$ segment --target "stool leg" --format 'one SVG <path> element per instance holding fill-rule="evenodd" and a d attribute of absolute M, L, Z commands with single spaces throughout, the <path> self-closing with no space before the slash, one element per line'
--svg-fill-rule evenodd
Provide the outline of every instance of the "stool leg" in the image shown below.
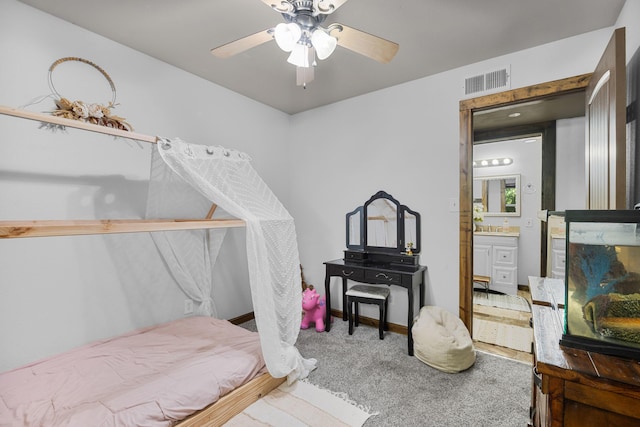
<path fill-rule="evenodd" d="M 353 335 L 353 320 L 352 305 L 353 303 L 350 298 L 347 297 L 347 311 L 349 326 L 349 332 L 348 330 L 349 335 Z"/>
<path fill-rule="evenodd" d="M 384 328 L 385 330 L 389 330 L 389 326 L 387 321 L 388 305 L 388 298 L 386 298 L 385 301 L 384 322 Z"/>
<path fill-rule="evenodd" d="M 355 326 L 358 327 L 359 325 L 359 303 L 358 301 L 354 301 L 355 309 Z"/>
<path fill-rule="evenodd" d="M 379 304 L 379 333 L 379 337 L 382 341 L 384 338 L 384 334 L 385 314 L 385 306 L 383 301 L 380 301 Z"/>

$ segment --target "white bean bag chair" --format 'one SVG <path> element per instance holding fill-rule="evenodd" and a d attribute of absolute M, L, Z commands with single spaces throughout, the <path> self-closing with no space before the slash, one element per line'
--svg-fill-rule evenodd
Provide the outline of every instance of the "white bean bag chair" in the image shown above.
<path fill-rule="evenodd" d="M 433 306 L 423 306 L 420 311 L 419 315 L 412 327 L 412 332 L 414 343 L 414 355 L 421 361 L 432 367 L 448 373 L 456 373 L 469 368 L 475 363 L 476 355 L 471 336 L 463 323 L 458 317 L 439 307 Z"/>

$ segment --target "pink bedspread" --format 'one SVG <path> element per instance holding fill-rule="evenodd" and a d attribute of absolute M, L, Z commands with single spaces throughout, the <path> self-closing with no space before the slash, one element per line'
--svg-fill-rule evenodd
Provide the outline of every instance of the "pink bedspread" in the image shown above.
<path fill-rule="evenodd" d="M 265 371 L 258 334 L 233 325 L 227 321 L 205 317 L 191 317 L 164 324 L 139 330 L 114 338 L 91 344 L 0 375 L 0 426 L 169 426 L 215 401 L 220 397 Z"/>

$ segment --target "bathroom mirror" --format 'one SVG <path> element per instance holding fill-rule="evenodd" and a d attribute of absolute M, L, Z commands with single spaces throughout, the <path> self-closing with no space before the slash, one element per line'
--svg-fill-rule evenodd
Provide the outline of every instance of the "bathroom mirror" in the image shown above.
<path fill-rule="evenodd" d="M 473 182 L 473 205 L 482 205 L 484 216 L 520 216 L 520 174 L 507 175 L 474 177 Z"/>
<path fill-rule="evenodd" d="M 401 253 L 406 251 L 410 242 L 412 252 L 416 253 L 420 252 L 420 214 L 401 204 L 389 194 L 383 191 L 379 191 L 368 200 L 365 204 L 346 214 L 346 241 L 348 249 L 362 249 L 373 252 Z"/>

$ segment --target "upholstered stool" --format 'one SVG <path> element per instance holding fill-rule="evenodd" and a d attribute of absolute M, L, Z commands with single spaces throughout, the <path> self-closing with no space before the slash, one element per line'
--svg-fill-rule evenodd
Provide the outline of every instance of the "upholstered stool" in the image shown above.
<path fill-rule="evenodd" d="M 385 285 L 381 286 L 355 285 L 346 292 L 346 301 L 349 326 L 349 335 L 353 335 L 354 311 L 351 305 L 355 305 L 355 326 L 359 326 L 359 303 L 376 304 L 379 306 L 380 317 L 379 318 L 379 337 L 382 341 L 384 337 L 384 331 L 386 324 L 386 316 L 388 305 L 388 297 L 390 293 L 389 287 Z"/>
<path fill-rule="evenodd" d="M 462 371 L 472 366 L 475 362 L 476 357 L 475 350 L 470 334 L 461 319 L 444 309 L 434 306 L 426 306 L 421 308 L 419 315 L 412 327 L 412 333 L 414 341 L 414 353 L 417 358 L 428 365 L 447 373 L 454 373 Z"/>

